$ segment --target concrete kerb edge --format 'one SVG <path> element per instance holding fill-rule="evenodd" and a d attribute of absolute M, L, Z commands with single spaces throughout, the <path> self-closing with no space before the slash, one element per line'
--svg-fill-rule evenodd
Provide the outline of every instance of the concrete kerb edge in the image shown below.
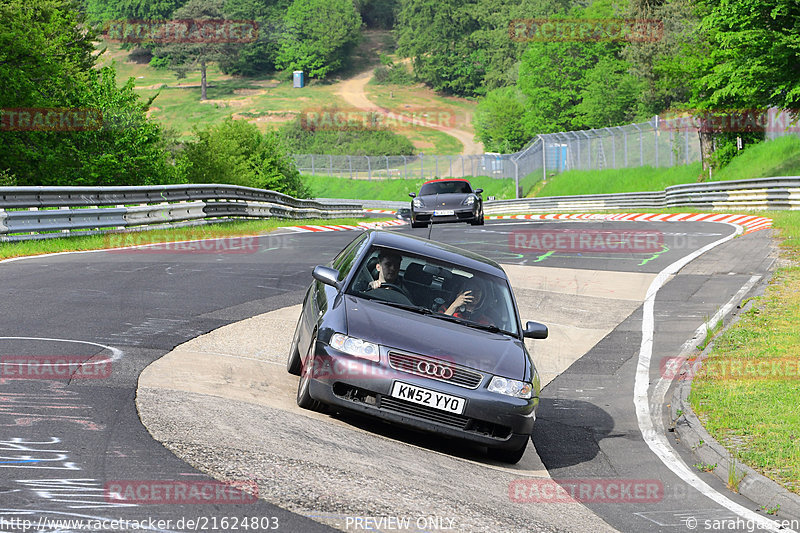
<path fill-rule="evenodd" d="M 670 422 L 680 442 L 693 456 L 706 465 L 715 465 L 712 473 L 727 485 L 731 460 L 731 454 L 710 435 L 692 409 L 688 399 L 691 389 L 692 379 L 679 379 L 677 384 L 673 389 L 670 414 Z M 738 492 L 761 507 L 761 512 L 779 507 L 776 516 L 800 520 L 800 497 L 776 482 L 768 478 L 742 462 L 735 460 L 735 470 L 741 473 Z M 739 309 L 735 316 L 718 334 L 725 331 L 739 320 L 742 314 L 752 306 L 754 302 L 749 302 Z M 698 359 L 705 359 L 713 348 L 713 341 L 699 354 Z M 753 288 L 750 292 L 762 292 L 768 280 L 765 278 L 757 287 Z M 685 368 L 689 363 L 683 363 Z"/>

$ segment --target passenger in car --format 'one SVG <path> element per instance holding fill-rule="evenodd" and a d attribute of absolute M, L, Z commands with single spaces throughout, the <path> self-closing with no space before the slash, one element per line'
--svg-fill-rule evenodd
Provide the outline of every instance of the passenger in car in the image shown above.
<path fill-rule="evenodd" d="M 469 320 L 482 324 L 494 324 L 494 321 L 488 313 L 486 306 L 485 290 L 479 280 L 474 278 L 465 282 L 451 304 L 447 308 L 443 305 L 440 307 L 439 312 L 459 318 L 463 318 Z"/>

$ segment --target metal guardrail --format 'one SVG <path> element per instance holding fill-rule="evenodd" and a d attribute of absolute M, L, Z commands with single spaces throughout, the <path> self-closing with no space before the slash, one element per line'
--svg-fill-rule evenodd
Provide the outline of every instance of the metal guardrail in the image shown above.
<path fill-rule="evenodd" d="M 628 193 L 545 197 L 485 202 L 485 214 L 500 214 L 530 212 L 586 210 L 633 209 L 660 209 L 674 207 L 689 207 L 697 209 L 725 210 L 730 209 L 759 209 L 763 210 L 784 209 L 800 209 L 800 177 L 773 177 L 766 178 L 700 183 L 671 186 L 662 191 Z"/>
<path fill-rule="evenodd" d="M 345 201 L 324 204 L 316 201 L 299 199 L 273 191 L 223 184 L 219 185 L 170 185 L 139 187 L 0 187 L 0 241 L 15 241 L 101 233 L 146 227 L 157 224 L 161 227 L 195 222 L 214 221 L 235 218 L 281 218 L 286 219 L 360 217 L 364 216 L 362 204 Z"/>

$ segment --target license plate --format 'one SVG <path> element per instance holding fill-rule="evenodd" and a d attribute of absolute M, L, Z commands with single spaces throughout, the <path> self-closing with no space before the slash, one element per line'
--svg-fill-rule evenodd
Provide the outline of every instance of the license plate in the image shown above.
<path fill-rule="evenodd" d="M 466 400 L 462 398 L 445 394 L 400 382 L 394 382 L 391 393 L 391 397 L 403 400 L 437 409 L 457 414 L 462 414 L 465 406 Z"/>
<path fill-rule="evenodd" d="M 434 216 L 451 216 L 455 214 L 454 210 L 435 210 L 434 212 Z"/>

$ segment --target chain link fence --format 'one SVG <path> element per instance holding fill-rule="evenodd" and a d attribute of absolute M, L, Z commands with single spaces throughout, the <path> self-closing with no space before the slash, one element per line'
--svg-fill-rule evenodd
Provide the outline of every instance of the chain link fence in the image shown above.
<path fill-rule="evenodd" d="M 538 135 L 521 150 L 511 154 L 488 153 L 480 155 L 434 155 L 420 154 L 412 156 L 294 155 L 297 166 L 301 173 L 370 180 L 374 179 L 456 177 L 484 176 L 514 179 L 518 197 L 522 196 L 539 181 L 566 170 L 599 170 L 647 166 L 656 167 L 668 167 L 700 161 L 701 156 L 697 124 L 687 116 L 668 118 L 656 116 L 649 121 L 622 126 Z M 768 141 L 787 134 L 800 135 L 797 126 L 791 124 L 791 115 L 776 109 L 772 109 L 760 114 Z"/>

